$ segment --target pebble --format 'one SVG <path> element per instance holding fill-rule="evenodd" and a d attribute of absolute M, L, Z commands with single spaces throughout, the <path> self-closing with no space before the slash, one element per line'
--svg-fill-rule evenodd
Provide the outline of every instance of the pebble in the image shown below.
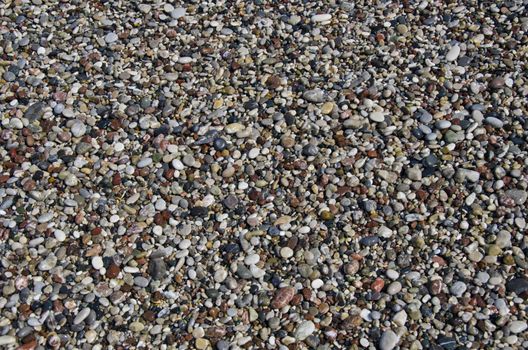
<path fill-rule="evenodd" d="M 395 333 L 391 330 L 387 330 L 385 331 L 384 331 L 380 339 L 379 345 L 379 349 L 382 350 L 391 350 L 395 348 L 399 342 L 400 341 L 400 337 Z"/>
<path fill-rule="evenodd" d="M 517 334 L 525 331 L 528 327 L 528 325 L 526 321 L 512 321 L 508 327 L 511 333 Z"/>
<path fill-rule="evenodd" d="M 519 277 L 518 278 L 514 278 L 507 282 L 506 285 L 508 292 L 514 293 L 520 296 L 524 292 L 528 291 L 528 278 Z"/>
<path fill-rule="evenodd" d="M 291 287 L 284 287 L 280 289 L 276 293 L 271 304 L 273 308 L 279 309 L 289 304 L 295 294 L 295 290 Z"/>
<path fill-rule="evenodd" d="M 297 327 L 295 331 L 294 335 L 296 339 L 301 341 L 304 340 L 313 333 L 314 333 L 315 329 L 315 324 L 311 321 L 302 321 Z"/>
<path fill-rule="evenodd" d="M 312 21 L 317 23 L 318 22 L 325 22 L 331 20 L 332 16 L 331 14 L 318 14 L 311 17 L 311 19 Z"/>
<path fill-rule="evenodd" d="M 280 249 L 280 254 L 282 258 L 287 259 L 292 257 L 294 253 L 292 249 L 288 247 L 284 247 Z"/>
<path fill-rule="evenodd" d="M 58 260 L 56 256 L 54 255 L 50 255 L 40 262 L 38 266 L 39 270 L 44 271 L 48 271 L 52 269 L 56 266 Z"/>
<path fill-rule="evenodd" d="M 406 325 L 408 316 L 405 310 L 402 310 L 398 312 L 393 316 L 392 321 L 397 325 L 401 327 L 405 326 Z"/>
<path fill-rule="evenodd" d="M 450 288 L 451 295 L 452 294 L 458 297 L 459 297 L 463 295 L 467 289 L 467 287 L 465 283 L 460 281 L 456 281 Z"/>
<path fill-rule="evenodd" d="M 4 346 L 16 344 L 16 337 L 8 335 L 2 335 L 4 336 L 0 336 L 0 346 Z"/>
<path fill-rule="evenodd" d="M 93 257 L 91 262 L 94 269 L 99 270 L 103 268 L 104 267 L 104 263 L 102 258 L 100 256 L 97 256 Z"/>
<path fill-rule="evenodd" d="M 71 128 L 72 135 L 75 137 L 79 137 L 83 136 L 86 132 L 87 129 L 84 123 L 80 122 L 74 122 Z"/>
<path fill-rule="evenodd" d="M 178 7 L 171 11 L 171 17 L 174 19 L 178 19 L 185 16 L 186 14 L 186 9 L 182 8 L 183 7 Z"/>
<path fill-rule="evenodd" d="M 461 51 L 460 46 L 456 45 L 455 45 L 451 47 L 450 48 L 446 55 L 446 60 L 450 62 L 455 61 L 458 57 Z"/>
<path fill-rule="evenodd" d="M 152 159 L 150 158 L 143 158 L 137 163 L 137 167 L 140 168 L 144 168 L 152 164 Z"/>
<path fill-rule="evenodd" d="M 494 127 L 495 128 L 502 128 L 504 125 L 503 121 L 500 120 L 500 119 L 493 117 L 486 117 L 485 120 L 486 123 Z"/>
<path fill-rule="evenodd" d="M 79 311 L 78 313 L 75 317 L 72 324 L 77 325 L 83 322 L 89 315 L 91 311 L 91 309 L 87 307 L 86 307 Z"/>
<path fill-rule="evenodd" d="M 370 113 L 369 118 L 373 121 L 379 123 L 383 122 L 385 120 L 385 116 L 384 116 L 383 112 L 377 111 Z"/>
<path fill-rule="evenodd" d="M 117 33 L 111 32 L 107 34 L 106 34 L 104 38 L 105 42 L 109 44 L 112 43 L 116 42 L 118 39 Z"/>
<path fill-rule="evenodd" d="M 309 90 L 304 92 L 303 97 L 307 101 L 315 103 L 319 103 L 324 102 L 325 97 L 323 91 L 319 89 L 315 89 L 313 90 Z"/>

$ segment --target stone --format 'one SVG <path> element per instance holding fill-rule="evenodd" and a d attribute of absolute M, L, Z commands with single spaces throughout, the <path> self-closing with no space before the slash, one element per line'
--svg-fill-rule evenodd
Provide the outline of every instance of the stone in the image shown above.
<path fill-rule="evenodd" d="M 279 289 L 276 293 L 271 304 L 272 307 L 276 309 L 280 309 L 289 304 L 290 300 L 291 301 L 295 294 L 295 289 L 292 287 L 282 287 L 284 288 Z"/>
<path fill-rule="evenodd" d="M 159 280 L 163 279 L 167 271 L 166 265 L 164 260 L 161 258 L 150 259 L 149 267 L 148 271 L 150 276 L 155 280 Z"/>
<path fill-rule="evenodd" d="M 102 258 L 99 256 L 94 256 L 91 261 L 92 267 L 97 270 L 99 270 L 103 268 L 104 267 L 104 263 Z"/>
<path fill-rule="evenodd" d="M 506 288 L 508 292 L 517 294 L 518 296 L 528 291 L 528 279 L 527 279 L 523 277 L 517 277 L 519 278 L 514 278 L 507 282 L 506 284 Z"/>
<path fill-rule="evenodd" d="M 195 344 L 196 348 L 200 350 L 204 350 L 209 348 L 210 346 L 210 344 L 208 340 L 203 338 L 198 338 L 197 340 L 196 338 Z"/>
<path fill-rule="evenodd" d="M 512 321 L 509 325 L 508 327 L 511 333 L 517 334 L 520 333 L 524 332 L 528 327 L 528 325 L 526 321 Z"/>
<path fill-rule="evenodd" d="M 464 282 L 460 281 L 456 281 L 450 288 L 450 292 L 455 296 L 459 297 L 463 295 L 467 289 L 467 285 Z"/>
<path fill-rule="evenodd" d="M 0 336 L 0 346 L 6 346 L 16 344 L 16 337 L 9 335 L 2 335 L 4 336 Z"/>
<path fill-rule="evenodd" d="M 332 102 L 327 102 L 323 104 L 321 108 L 321 113 L 326 115 L 331 113 L 334 108 L 334 103 Z"/>
<path fill-rule="evenodd" d="M 422 172 L 420 168 L 416 166 L 415 166 L 407 169 L 407 176 L 410 180 L 417 181 L 421 181 L 422 177 Z"/>
<path fill-rule="evenodd" d="M 316 328 L 315 329 L 315 324 L 311 321 L 302 321 L 297 327 L 294 333 L 294 337 L 298 340 L 300 341 L 304 340 L 314 332 Z"/>
<path fill-rule="evenodd" d="M 392 321 L 393 322 L 398 326 L 402 327 L 406 325 L 408 315 L 407 314 L 405 310 L 402 310 L 398 312 L 393 316 Z"/>
<path fill-rule="evenodd" d="M 31 121 L 37 120 L 43 117 L 45 104 L 42 102 L 36 102 L 28 107 L 24 114 L 24 117 Z"/>
<path fill-rule="evenodd" d="M 79 312 L 74 319 L 73 322 L 74 325 L 77 325 L 83 322 L 89 315 L 91 311 L 91 309 L 87 307 L 86 307 L 79 311 Z"/>
<path fill-rule="evenodd" d="M 117 33 L 111 32 L 107 34 L 106 34 L 104 38 L 105 42 L 109 44 L 116 42 L 118 39 Z"/>
<path fill-rule="evenodd" d="M 280 249 L 280 254 L 282 258 L 287 259 L 293 256 L 294 253 L 292 249 L 288 247 L 284 247 Z"/>
<path fill-rule="evenodd" d="M 501 197 L 501 202 L 503 205 L 507 205 L 511 202 L 512 202 L 516 205 L 524 205 L 526 202 L 528 198 L 528 192 L 524 190 L 512 189 L 510 190 L 506 190 L 502 196 Z"/>
<path fill-rule="evenodd" d="M 486 117 L 484 120 L 486 124 L 493 126 L 495 128 L 501 128 L 504 126 L 504 122 L 501 120 L 495 117 Z"/>
<path fill-rule="evenodd" d="M 185 16 L 186 14 L 186 9 L 181 7 L 176 7 L 171 13 L 171 17 L 174 19 L 178 19 Z"/>
<path fill-rule="evenodd" d="M 312 22 L 318 23 L 321 22 L 325 22 L 331 20 L 332 16 L 331 14 L 318 14 L 311 17 Z"/>
<path fill-rule="evenodd" d="M 49 255 L 49 256 L 40 262 L 38 266 L 39 270 L 44 271 L 48 271 L 52 269 L 56 266 L 57 262 L 57 257 L 54 255 Z"/>
<path fill-rule="evenodd" d="M 461 51 L 460 46 L 456 45 L 453 45 L 449 50 L 446 55 L 446 60 L 450 62 L 455 61 L 458 57 Z"/>
<path fill-rule="evenodd" d="M 395 348 L 399 342 L 400 341 L 400 337 L 395 333 L 391 330 L 387 330 L 385 331 L 384 331 L 380 339 L 379 345 L 379 349 L 382 350 L 391 350 Z"/>
<path fill-rule="evenodd" d="M 505 84 L 505 79 L 502 77 L 496 77 L 492 79 L 489 84 L 489 87 L 493 89 L 498 89 L 502 88 Z"/>
<path fill-rule="evenodd" d="M 87 129 L 85 124 L 77 121 L 76 123 L 75 121 L 71 127 L 71 129 L 72 135 L 75 137 L 79 137 L 83 136 L 86 132 Z"/>
<path fill-rule="evenodd" d="M 459 168 L 455 174 L 455 179 L 459 182 L 469 181 L 470 182 L 478 182 L 480 177 L 480 173 L 476 171 L 468 169 Z"/>
<path fill-rule="evenodd" d="M 316 103 L 320 103 L 324 102 L 325 97 L 324 92 L 320 89 L 316 89 L 312 90 L 308 90 L 303 93 L 303 98 L 309 102 Z"/>
<path fill-rule="evenodd" d="M 371 120 L 375 122 L 380 123 L 384 121 L 385 120 L 385 116 L 384 116 L 383 112 L 379 111 L 374 111 L 369 114 L 370 121 Z"/>

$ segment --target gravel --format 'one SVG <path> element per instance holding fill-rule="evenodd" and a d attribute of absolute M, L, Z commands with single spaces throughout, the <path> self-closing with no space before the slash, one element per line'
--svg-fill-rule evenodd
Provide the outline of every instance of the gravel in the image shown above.
<path fill-rule="evenodd" d="M 0 259 L 0 348 L 13 349 L 399 349 L 528 349 L 527 204 L 528 198 L 526 36 L 528 25 L 526 2 L 462 2 L 232 1 L 9 1 L 0 1 Z"/>

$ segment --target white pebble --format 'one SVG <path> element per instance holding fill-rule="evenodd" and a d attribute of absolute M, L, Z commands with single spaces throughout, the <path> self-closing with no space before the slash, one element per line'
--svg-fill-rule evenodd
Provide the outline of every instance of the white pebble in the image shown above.
<path fill-rule="evenodd" d="M 99 270 L 104 267 L 103 259 L 99 256 L 96 256 L 92 258 L 91 262 L 94 269 Z"/>

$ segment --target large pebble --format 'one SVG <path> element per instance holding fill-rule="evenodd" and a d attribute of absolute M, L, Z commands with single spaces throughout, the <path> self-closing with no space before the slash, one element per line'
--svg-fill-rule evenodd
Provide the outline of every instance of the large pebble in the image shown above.
<path fill-rule="evenodd" d="M 271 304 L 272 307 L 275 308 L 279 309 L 287 305 L 292 299 L 295 293 L 295 289 L 292 287 L 284 287 L 282 288 L 276 292 L 275 296 Z"/>
<path fill-rule="evenodd" d="M 324 97 L 324 92 L 320 89 L 316 89 L 312 90 L 308 90 L 303 93 L 303 98 L 309 102 L 318 103 L 324 102 L 325 96 Z"/>
<path fill-rule="evenodd" d="M 294 333 L 295 338 L 298 340 L 304 340 L 309 336 L 315 331 L 315 324 L 311 321 L 302 321 L 297 327 Z"/>
<path fill-rule="evenodd" d="M 388 330 L 384 331 L 380 339 L 379 345 L 379 349 L 382 350 L 391 350 L 395 348 L 399 342 L 400 338 L 396 333 L 391 330 Z"/>
<path fill-rule="evenodd" d="M 456 45 L 451 47 L 446 55 L 446 60 L 452 62 L 450 61 L 455 61 L 458 57 L 461 51 L 460 46 Z"/>

